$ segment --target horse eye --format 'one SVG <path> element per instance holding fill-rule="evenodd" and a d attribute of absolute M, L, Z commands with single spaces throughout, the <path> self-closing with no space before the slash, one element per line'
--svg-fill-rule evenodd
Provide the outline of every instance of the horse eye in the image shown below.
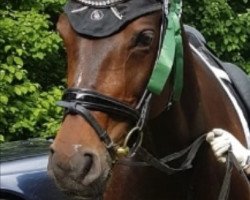
<path fill-rule="evenodd" d="M 154 33 L 151 31 L 143 31 L 145 32 L 141 32 L 137 37 L 135 42 L 135 46 L 138 47 L 148 47 L 152 44 Z"/>

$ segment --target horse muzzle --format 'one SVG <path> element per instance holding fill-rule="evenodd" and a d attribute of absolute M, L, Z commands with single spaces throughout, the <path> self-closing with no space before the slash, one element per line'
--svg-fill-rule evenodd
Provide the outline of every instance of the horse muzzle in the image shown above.
<path fill-rule="evenodd" d="M 100 160 L 99 157 L 110 157 L 108 156 L 100 156 L 94 153 L 89 152 L 81 150 L 78 150 L 75 154 L 70 157 L 67 157 L 57 153 L 57 152 L 52 150 L 49 158 L 48 169 L 48 174 L 54 179 L 56 183 L 63 192 L 71 196 L 74 196 L 79 199 L 77 196 L 87 199 L 101 199 L 98 197 L 102 195 L 105 188 L 106 183 L 108 179 L 111 168 L 110 161 L 108 160 Z"/>

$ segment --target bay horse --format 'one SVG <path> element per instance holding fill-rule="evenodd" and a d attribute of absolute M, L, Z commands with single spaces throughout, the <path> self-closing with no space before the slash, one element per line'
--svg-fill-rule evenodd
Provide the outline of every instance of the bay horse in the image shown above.
<path fill-rule="evenodd" d="M 217 162 L 209 147 L 206 143 L 199 146 L 195 152 L 187 153 L 189 157 L 193 157 L 192 162 L 178 170 L 181 163 L 185 163 L 186 157 L 171 162 L 172 168 L 158 161 L 161 157 L 178 152 L 191 144 L 204 134 L 216 127 L 220 127 L 232 133 L 245 145 L 244 129 L 236 110 L 220 82 L 214 74 L 207 66 L 206 62 L 195 48 L 190 45 L 182 24 L 180 25 L 181 41 L 183 45 L 183 63 L 183 71 L 173 68 L 167 80 L 160 83 L 164 87 L 157 92 L 147 89 L 155 70 L 155 64 L 159 57 L 164 41 L 164 33 L 169 31 L 164 28 L 165 15 L 169 12 L 168 3 L 157 0 L 137 0 L 89 1 L 81 0 L 69 2 L 65 8 L 66 13 L 60 16 L 57 26 L 66 48 L 68 64 L 67 90 L 60 105 L 66 108 L 63 121 L 52 146 L 48 167 L 48 171 L 62 190 L 73 198 L 80 199 L 135 200 L 173 200 L 192 199 L 213 200 L 218 198 L 226 169 L 224 165 Z M 245 176 L 234 167 L 232 173 L 228 197 L 230 199 L 250 199 L 250 188 Z M 179 86 L 183 85 L 181 96 L 176 98 L 175 93 L 176 72 L 183 74 Z M 170 54 L 176 51 L 168 46 L 165 46 Z M 180 6 L 176 8 L 180 12 Z M 179 17 L 180 13 L 175 16 Z"/>

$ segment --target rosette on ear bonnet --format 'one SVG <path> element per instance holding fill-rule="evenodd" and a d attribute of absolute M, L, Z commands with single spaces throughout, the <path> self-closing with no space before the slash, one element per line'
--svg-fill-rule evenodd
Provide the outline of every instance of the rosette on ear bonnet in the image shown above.
<path fill-rule="evenodd" d="M 160 0 L 69 0 L 67 4 L 65 5 L 64 10 L 68 17 L 70 23 L 73 28 L 77 33 L 93 37 L 105 37 L 115 33 L 127 24 L 133 20 L 139 17 L 162 9 L 162 4 Z"/>

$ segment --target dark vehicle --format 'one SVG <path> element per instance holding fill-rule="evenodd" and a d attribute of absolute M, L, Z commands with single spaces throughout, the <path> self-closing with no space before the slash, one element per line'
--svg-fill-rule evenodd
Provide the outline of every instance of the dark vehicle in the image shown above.
<path fill-rule="evenodd" d="M 57 188 L 52 179 L 48 177 L 47 172 L 48 152 L 49 152 L 48 148 L 51 142 L 47 140 L 37 139 L 30 139 L 32 140 L 9 142 L 0 144 L 0 200 L 68 200 L 66 196 Z"/>

